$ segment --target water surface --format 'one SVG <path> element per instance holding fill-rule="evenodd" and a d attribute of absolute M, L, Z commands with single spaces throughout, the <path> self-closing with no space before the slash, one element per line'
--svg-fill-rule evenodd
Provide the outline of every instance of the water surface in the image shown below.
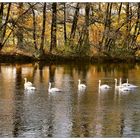
<path fill-rule="evenodd" d="M 49 137 L 89 137 L 140 137 L 140 75 L 139 77 L 140 69 L 140 64 L 95 64 L 91 65 L 87 64 L 78 64 L 44 65 L 36 63 L 37 64 L 0 64 L 0 133 L 0 137 L 24 137 L 28 138 Z M 131 92 L 120 93 L 114 90 L 114 78 L 118 79 L 121 77 L 123 82 L 126 82 L 126 78 L 128 78 L 129 82 L 138 86 L 138 88 Z M 24 91 L 24 76 L 36 86 L 36 91 Z M 98 87 L 98 80 L 101 79 L 103 84 L 109 84 L 112 88 L 106 92 L 99 92 Z M 62 89 L 62 92 L 58 93 L 48 93 L 48 82 L 51 81 L 53 86 Z M 77 87 L 79 78 L 82 82 L 87 85 L 87 89 L 83 92 L 79 92 Z"/>

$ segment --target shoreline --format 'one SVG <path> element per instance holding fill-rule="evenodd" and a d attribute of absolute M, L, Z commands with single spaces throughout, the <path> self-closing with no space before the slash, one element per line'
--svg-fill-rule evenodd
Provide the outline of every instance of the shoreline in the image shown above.
<path fill-rule="evenodd" d="M 19 54 L 0 54 L 0 63 L 27 63 L 38 62 L 55 63 L 67 63 L 71 62 L 78 63 L 131 63 L 140 62 L 140 59 L 138 59 L 135 57 L 130 57 L 124 58 L 116 57 L 100 56 L 64 56 L 51 54 L 47 54 L 42 57 L 39 59 L 35 58 L 34 56 L 30 56 Z"/>

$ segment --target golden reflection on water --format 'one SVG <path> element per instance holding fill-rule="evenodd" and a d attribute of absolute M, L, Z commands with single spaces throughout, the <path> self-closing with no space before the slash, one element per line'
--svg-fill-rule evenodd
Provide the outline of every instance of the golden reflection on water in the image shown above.
<path fill-rule="evenodd" d="M 73 64 L 69 65 L 44 65 L 37 63 L 35 64 L 15 64 L 11 65 L 1 64 L 0 69 L 0 91 L 1 89 L 0 98 L 0 126 L 1 124 L 0 133 L 0 137 L 131 137 L 139 136 L 139 129 L 140 123 L 137 118 L 140 118 L 140 102 L 139 88 L 133 93 L 120 93 L 114 90 L 114 78 L 118 78 L 122 77 L 122 81 L 125 82 L 127 77 L 131 83 L 140 86 L 140 78 L 138 75 L 140 71 L 140 67 L 138 64 L 134 65 L 120 64 L 114 64 L 76 65 Z M 34 84 L 37 90 L 31 92 L 27 91 L 24 91 L 24 79 L 25 77 Z M 106 92 L 98 91 L 98 80 L 101 79 L 103 84 L 109 84 L 112 88 Z M 52 82 L 52 86 L 62 89 L 61 93 L 48 94 L 48 85 L 49 81 Z M 84 91 L 78 91 L 77 87 L 79 78 L 82 82 L 87 85 L 87 89 Z"/>

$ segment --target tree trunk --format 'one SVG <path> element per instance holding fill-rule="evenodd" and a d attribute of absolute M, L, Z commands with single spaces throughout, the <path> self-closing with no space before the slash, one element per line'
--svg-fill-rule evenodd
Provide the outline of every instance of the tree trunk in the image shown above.
<path fill-rule="evenodd" d="M 85 51 L 88 51 L 89 45 L 89 17 L 90 7 L 90 3 L 86 3 L 85 10 L 85 21 L 82 31 L 81 31 L 79 40 L 77 46 L 78 50 L 81 51 L 83 53 L 84 50 L 84 52 L 87 53 Z M 82 51 L 80 50 L 83 50 L 83 51 Z"/>
<path fill-rule="evenodd" d="M 51 31 L 51 40 L 50 49 L 50 53 L 51 53 L 53 48 L 56 48 L 57 44 L 56 36 L 57 28 L 57 22 L 56 24 L 57 20 L 57 3 L 55 2 L 56 3 L 52 3 L 52 18 Z"/>
<path fill-rule="evenodd" d="M 85 12 L 85 41 L 84 39 L 85 45 L 89 46 L 89 17 L 90 7 L 90 3 L 86 3 Z"/>
<path fill-rule="evenodd" d="M 135 41 L 140 33 L 140 3 L 138 3 L 137 17 L 137 19 L 135 29 L 134 35 L 135 37 Z"/>
<path fill-rule="evenodd" d="M 126 33 L 125 34 L 123 46 L 128 49 L 129 49 L 130 39 L 130 35 L 131 25 L 131 21 L 130 23 L 131 19 L 130 16 L 131 18 L 130 13 L 129 6 L 129 2 L 127 2 L 125 6 L 126 6 L 126 32 L 125 30 Z"/>
<path fill-rule="evenodd" d="M 129 13 L 130 15 L 129 6 L 129 2 L 127 2 L 126 5 L 126 20 L 127 22 L 126 27 L 126 31 L 129 35 L 130 27 L 130 17 Z"/>
<path fill-rule="evenodd" d="M 3 33 L 2 42 L 3 42 L 6 32 L 7 24 L 9 17 L 11 5 L 11 3 L 9 3 L 7 11 L 6 19 L 4 24 L 6 25 L 3 27 Z"/>
<path fill-rule="evenodd" d="M 0 27 L 2 27 L 1 30 L 0 35 L 1 33 L 0 38 L 0 51 L 2 49 L 5 43 L 4 44 L 5 41 L 4 40 L 6 32 L 7 25 L 9 17 L 11 5 L 11 3 L 9 3 L 8 6 L 6 17 L 4 24 L 2 23 L 0 23 Z M 1 10 L 1 12 L 2 12 L 2 11 Z"/>
<path fill-rule="evenodd" d="M 138 36 L 140 33 L 140 3 L 138 3 L 137 6 L 138 7 L 137 10 L 137 18 L 134 30 L 134 32 L 131 38 L 131 44 L 129 45 L 134 46 L 136 45 L 136 41 Z"/>
<path fill-rule="evenodd" d="M 18 26 L 16 33 L 17 39 L 17 48 L 22 49 L 23 49 L 23 45 L 24 47 L 23 42 L 23 31 L 22 26 Z M 23 3 L 21 2 L 22 3 L 18 3 L 18 15 L 21 15 L 23 11 Z M 23 17 L 19 20 L 18 25 L 25 23 L 24 22 L 24 17 Z"/>
<path fill-rule="evenodd" d="M 120 16 L 122 7 L 122 3 L 120 3 L 118 14 L 118 26 L 120 22 Z"/>
<path fill-rule="evenodd" d="M 39 49 L 37 48 L 36 37 L 36 17 L 35 12 L 33 7 L 32 8 L 33 21 L 33 34 L 34 46 L 35 50 Z M 31 6 L 30 2 L 29 5 Z"/>
<path fill-rule="evenodd" d="M 67 35 L 66 22 L 66 4 L 64 2 L 64 42 L 66 45 L 67 41 Z"/>
<path fill-rule="evenodd" d="M 2 25 L 3 15 L 4 5 L 5 4 L 1 3 L 0 8 L 0 51 L 2 48 L 2 35 L 3 37 L 2 27 L 1 29 Z"/>
<path fill-rule="evenodd" d="M 112 3 L 108 3 L 107 6 L 106 13 L 105 17 L 106 15 L 104 26 L 104 31 L 101 43 L 102 47 L 103 50 L 108 51 L 110 50 L 110 45 L 109 47 L 110 41 L 110 37 L 112 36 L 109 35 L 111 26 L 111 15 L 112 7 Z"/>
<path fill-rule="evenodd" d="M 72 26 L 70 36 L 70 46 L 73 47 L 73 41 L 75 36 L 77 25 L 79 14 L 79 7 L 80 9 L 79 4 L 78 2 L 75 10 L 75 14 L 74 14 Z"/>
<path fill-rule="evenodd" d="M 40 55 L 43 55 L 44 53 L 44 48 L 43 50 L 44 46 L 44 40 L 45 32 L 46 18 L 46 2 L 44 3 L 43 12 L 43 23 L 42 27 L 43 25 L 41 37 L 40 51 Z"/>

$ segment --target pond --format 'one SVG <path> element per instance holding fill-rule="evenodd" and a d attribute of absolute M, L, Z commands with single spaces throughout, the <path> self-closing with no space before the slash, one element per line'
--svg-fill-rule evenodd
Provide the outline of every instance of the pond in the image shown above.
<path fill-rule="evenodd" d="M 1 63 L 0 66 L 0 131 L 0 137 L 19 137 L 28 138 L 51 137 L 58 138 L 63 137 L 65 138 L 80 137 L 140 137 L 140 68 L 140 64 L 80 64 L 50 64 L 52 65 L 35 63 L 36 64 L 5 64 Z M 122 82 L 126 82 L 127 77 L 129 82 L 138 86 L 137 88 L 129 92 L 117 92 L 114 87 L 115 83 L 114 79 L 117 77 L 118 81 L 121 76 Z M 24 80 L 25 76 L 36 88 L 36 90 L 30 91 L 24 89 Z M 98 88 L 99 78 L 102 82 L 102 84 L 107 84 L 111 86 L 111 88 L 105 92 L 99 91 Z M 52 87 L 60 88 L 63 92 L 55 93 L 48 93 L 49 80 L 52 84 Z M 81 82 L 87 86 L 86 91 L 78 91 L 78 79 L 81 79 Z"/>

